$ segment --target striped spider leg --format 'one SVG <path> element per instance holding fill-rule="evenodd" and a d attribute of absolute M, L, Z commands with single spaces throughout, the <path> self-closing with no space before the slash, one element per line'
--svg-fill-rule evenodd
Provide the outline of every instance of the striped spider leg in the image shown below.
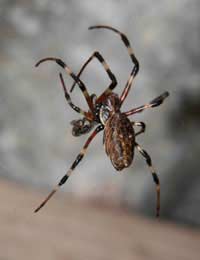
<path fill-rule="evenodd" d="M 134 126 L 136 126 L 140 127 L 140 130 L 134 134 L 136 135 L 134 136 L 140 135 L 140 134 L 145 132 L 146 128 L 146 124 L 143 122 L 131 122 L 134 128 Z"/>
<path fill-rule="evenodd" d="M 108 64 L 106 62 L 101 54 L 97 51 L 95 51 L 88 59 L 83 65 L 78 74 L 77 75 L 77 76 L 79 79 L 82 73 L 86 67 L 92 60 L 93 58 L 97 58 L 97 59 L 102 65 L 107 73 L 109 78 L 110 78 L 111 82 L 108 88 L 112 90 L 117 85 L 117 81 L 115 76 L 110 69 Z M 72 92 L 76 84 L 76 81 L 75 81 L 72 86 L 70 90 L 70 92 Z"/>
<path fill-rule="evenodd" d="M 104 127 L 103 125 L 99 125 L 93 132 L 87 140 L 81 151 L 77 156 L 75 160 L 72 164 L 70 168 L 67 172 L 61 179 L 57 185 L 55 187 L 43 201 L 34 211 L 35 213 L 39 211 L 48 201 L 56 192 L 67 180 L 72 173 L 73 171 L 77 166 L 83 158 L 89 145 L 94 138 L 98 133 L 104 129 Z"/>
<path fill-rule="evenodd" d="M 89 94 L 85 85 L 72 71 L 61 59 L 53 57 L 46 57 L 48 58 L 41 59 L 41 60 L 37 62 L 35 66 L 37 67 L 42 63 L 48 61 L 54 61 L 59 65 L 66 71 L 68 75 L 72 77 L 74 80 L 79 86 L 79 87 L 84 94 L 86 101 L 91 111 L 93 111 L 94 107 L 92 102 L 91 97 Z"/>
<path fill-rule="evenodd" d="M 113 31 L 118 34 L 128 50 L 129 55 L 134 65 L 129 78 L 121 95 L 120 100 L 121 106 L 129 92 L 130 89 L 134 78 L 137 74 L 139 70 L 139 63 L 137 59 L 134 54 L 133 50 L 128 39 L 125 34 L 124 34 L 118 30 L 112 27 L 104 25 L 99 25 L 95 26 L 92 26 L 88 28 L 91 29 L 108 29 Z M 112 89 L 108 87 L 101 95 L 97 100 L 103 100 L 112 90 Z"/>
<path fill-rule="evenodd" d="M 167 97 L 169 96 L 169 92 L 165 91 L 167 92 L 165 92 L 148 103 L 144 105 L 140 106 L 136 108 L 134 108 L 129 111 L 125 112 L 125 115 L 128 116 L 129 116 L 133 114 L 139 113 L 143 111 L 148 108 L 151 108 L 156 107 L 162 104 Z"/>
<path fill-rule="evenodd" d="M 142 148 L 141 147 L 138 143 L 135 142 L 135 146 L 140 153 L 144 158 L 145 159 L 148 166 L 152 175 L 154 181 L 156 185 L 157 200 L 156 207 L 156 216 L 159 217 L 160 213 L 160 182 L 157 174 L 152 164 L 152 162 L 151 158 L 147 152 Z"/>
<path fill-rule="evenodd" d="M 107 63 L 104 59 L 102 55 L 97 51 L 95 51 L 86 61 L 81 68 L 77 75 L 77 76 L 79 79 L 82 73 L 85 69 L 88 64 L 95 58 L 100 62 L 107 73 L 109 78 L 110 78 L 111 82 L 108 88 L 109 89 L 114 89 L 117 84 L 117 81 L 115 76 L 110 69 L 108 64 Z M 75 136 L 79 136 L 83 134 L 87 133 L 94 127 L 95 123 L 91 123 L 93 122 L 87 120 L 87 118 L 83 117 L 82 119 L 74 120 L 70 123 L 73 125 L 72 134 Z M 96 101 L 97 99 L 96 94 L 92 94 L 91 97 L 92 102 L 95 108 Z M 71 87 L 70 92 L 72 92 L 74 88 L 77 83 L 75 80 L 73 84 Z"/>
<path fill-rule="evenodd" d="M 82 119 L 76 120 L 71 121 L 71 125 L 73 125 L 72 131 L 72 135 L 75 136 L 80 136 L 80 135 L 88 133 L 94 127 L 95 123 L 95 122 L 90 119 L 92 119 L 91 114 L 90 112 L 86 112 L 72 103 L 70 96 L 65 85 L 63 77 L 61 73 L 59 74 L 61 83 L 62 84 L 65 96 L 66 99 L 68 103 L 72 108 L 73 109 L 84 116 Z"/>
<path fill-rule="evenodd" d="M 147 165 L 148 165 L 154 181 L 156 185 L 157 198 L 156 215 L 158 217 L 160 213 L 160 182 L 157 174 L 153 166 L 152 167 L 152 162 L 151 158 L 147 152 L 137 143 L 135 141 L 135 146 L 140 153 L 144 158 L 146 161 Z M 163 94 L 157 97 L 148 103 L 139 107 L 133 109 L 124 113 L 127 116 L 129 116 L 133 114 L 142 112 L 143 111 L 148 108 L 156 107 L 162 104 L 165 99 L 169 96 L 169 93 L 168 92 L 164 92 Z M 132 125 L 141 127 L 141 128 L 137 133 L 136 131 L 135 136 L 140 135 L 138 134 L 144 133 L 146 127 L 144 123 L 145 122 L 132 122 Z"/>

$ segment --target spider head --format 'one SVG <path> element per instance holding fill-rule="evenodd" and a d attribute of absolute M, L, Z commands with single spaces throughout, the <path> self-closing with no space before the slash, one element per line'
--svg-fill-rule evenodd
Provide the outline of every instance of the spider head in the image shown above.
<path fill-rule="evenodd" d="M 113 93 L 109 94 L 111 95 L 108 95 L 104 102 L 102 104 L 99 111 L 99 119 L 104 126 L 109 117 L 115 113 L 117 113 L 120 109 L 120 100 L 117 94 Z"/>
<path fill-rule="evenodd" d="M 71 121 L 71 125 L 73 126 L 72 129 L 72 135 L 77 137 L 79 136 L 87 133 L 91 131 L 90 130 L 94 127 L 94 123 L 88 120 L 84 117 L 84 118 L 76 120 Z"/>

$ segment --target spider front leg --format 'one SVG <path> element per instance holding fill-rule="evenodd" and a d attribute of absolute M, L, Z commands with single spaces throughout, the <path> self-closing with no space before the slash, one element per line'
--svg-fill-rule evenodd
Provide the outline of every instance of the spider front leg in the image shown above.
<path fill-rule="evenodd" d="M 118 34 L 121 38 L 121 39 L 125 45 L 127 49 L 132 62 L 133 62 L 134 65 L 129 78 L 123 91 L 120 98 L 120 105 L 121 103 L 121 106 L 129 92 L 130 89 L 134 78 L 137 74 L 139 70 L 139 63 L 135 55 L 128 39 L 125 34 L 124 34 L 118 30 L 112 27 L 104 25 L 95 25 L 97 26 L 92 26 L 88 28 L 91 29 L 108 29 L 113 31 Z M 110 90 L 109 88 L 100 96 L 106 96 Z"/>
<path fill-rule="evenodd" d="M 138 150 L 145 159 L 147 164 L 149 167 L 154 181 L 156 185 L 157 198 L 156 215 L 158 218 L 160 214 L 160 182 L 157 174 L 153 166 L 152 165 L 151 157 L 149 155 L 145 150 L 141 148 L 141 146 L 137 143 L 135 141 L 135 145 Z"/>
<path fill-rule="evenodd" d="M 35 66 L 37 67 L 42 63 L 46 61 L 54 61 L 64 69 L 67 73 L 67 74 L 71 76 L 79 86 L 82 92 L 83 92 L 86 99 L 86 101 L 91 111 L 93 111 L 94 108 L 90 95 L 89 95 L 85 85 L 72 71 L 61 59 L 53 57 L 46 57 L 48 58 L 41 59 L 41 60 L 37 62 Z"/>
<path fill-rule="evenodd" d="M 61 179 L 57 185 L 50 193 L 40 205 L 36 208 L 34 212 L 38 212 L 48 201 L 56 192 L 59 188 L 61 186 L 65 183 L 74 170 L 83 158 L 89 145 L 94 138 L 98 133 L 104 129 L 104 127 L 103 125 L 99 125 L 93 132 L 87 140 L 81 151 L 78 155 L 68 171 L 67 172 Z"/>
<path fill-rule="evenodd" d="M 63 77 L 61 73 L 59 74 L 62 85 L 64 91 L 65 97 L 68 103 L 71 107 L 72 109 L 81 114 L 86 118 L 88 119 L 92 117 L 91 116 L 88 112 L 86 112 L 77 106 L 72 103 L 70 96 L 65 85 Z"/>
<path fill-rule="evenodd" d="M 139 126 L 141 128 L 137 133 L 136 131 L 135 136 L 139 135 L 140 134 L 145 132 L 146 126 L 144 122 L 131 122 L 133 126 Z"/>
<path fill-rule="evenodd" d="M 77 75 L 78 78 L 80 78 L 80 76 L 86 67 L 92 60 L 93 58 L 97 58 L 97 59 L 102 65 L 107 73 L 109 78 L 110 78 L 111 82 L 111 83 L 108 88 L 111 90 L 113 90 L 116 85 L 117 85 L 117 81 L 115 76 L 110 69 L 108 64 L 106 62 L 102 56 L 99 52 L 95 51 L 88 59 L 83 65 L 81 69 Z M 71 88 L 70 92 L 72 92 L 76 84 L 76 82 L 74 82 Z"/>
<path fill-rule="evenodd" d="M 139 113 L 143 111 L 148 108 L 151 108 L 156 107 L 162 104 L 167 97 L 169 96 L 169 92 L 165 91 L 167 92 L 165 92 L 161 95 L 157 97 L 148 103 L 144 105 L 138 107 L 124 113 L 127 116 L 129 116 L 136 113 Z"/>

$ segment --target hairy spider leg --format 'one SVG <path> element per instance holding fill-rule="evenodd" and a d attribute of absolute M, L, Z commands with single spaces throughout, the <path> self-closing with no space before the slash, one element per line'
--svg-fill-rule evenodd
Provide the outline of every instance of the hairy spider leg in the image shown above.
<path fill-rule="evenodd" d="M 60 187 L 61 186 L 65 183 L 74 170 L 83 158 L 89 145 L 94 138 L 98 133 L 104 129 L 104 127 L 103 125 L 99 125 L 93 132 L 87 140 L 79 154 L 77 156 L 75 160 L 72 164 L 70 168 L 67 172 L 61 179 L 57 185 L 44 200 L 34 211 L 35 213 L 39 211 L 48 201 L 56 192 Z"/>
<path fill-rule="evenodd" d="M 167 97 L 169 96 L 169 92 L 165 91 L 167 92 L 165 92 L 148 103 L 144 105 L 140 106 L 124 113 L 127 116 L 129 116 L 133 114 L 142 112 L 143 111 L 148 108 L 151 108 L 156 107 L 162 104 Z"/>
<path fill-rule="evenodd" d="M 113 31 L 119 35 L 120 35 L 121 39 L 125 45 L 128 51 L 130 57 L 134 65 L 128 80 L 122 93 L 120 99 L 121 106 L 127 96 L 131 87 L 134 77 L 136 76 L 139 70 L 139 62 L 135 56 L 132 48 L 128 39 L 125 34 L 112 27 L 104 25 L 95 25 L 97 26 L 92 26 L 88 28 L 91 29 L 108 29 Z M 113 90 L 114 89 L 112 89 L 108 87 L 99 98 L 100 99 L 101 99 Z"/>
<path fill-rule="evenodd" d="M 131 122 L 133 126 L 137 126 L 141 128 L 140 129 L 139 131 L 135 133 L 135 137 L 136 136 L 140 134 L 145 132 L 146 128 L 146 126 L 144 122 Z"/>
<path fill-rule="evenodd" d="M 72 71 L 61 59 L 53 57 L 49 57 L 42 59 L 36 63 L 36 67 L 40 65 L 42 63 L 46 61 L 54 61 L 64 69 L 67 73 L 69 75 L 74 79 L 79 86 L 79 87 L 84 94 L 85 97 L 88 105 L 91 111 L 93 111 L 93 104 L 90 95 L 89 95 L 85 85 Z"/>
<path fill-rule="evenodd" d="M 87 112 L 86 112 L 72 103 L 71 98 L 67 90 L 63 77 L 61 73 L 59 73 L 60 78 L 63 88 L 65 96 L 66 99 L 68 103 L 71 107 L 72 109 L 81 114 L 86 118 L 89 119 L 93 119 L 91 118 L 92 116 Z"/>
<path fill-rule="evenodd" d="M 135 141 L 135 145 L 138 150 L 145 159 L 147 164 L 148 165 L 152 175 L 154 181 L 156 185 L 157 200 L 156 209 L 156 217 L 159 217 L 160 213 L 160 182 L 157 174 L 153 166 L 152 165 L 151 157 L 149 155 L 145 150 L 141 148 L 141 146 L 137 143 Z"/>
<path fill-rule="evenodd" d="M 102 65 L 107 73 L 109 78 L 110 78 L 111 82 L 111 83 L 108 88 L 112 89 L 117 85 L 117 81 L 115 76 L 110 69 L 108 64 L 106 62 L 102 56 L 99 52 L 95 51 L 88 59 L 83 65 L 78 74 L 77 75 L 78 78 L 80 78 L 80 74 L 81 75 L 83 71 L 86 67 L 92 60 L 93 58 L 97 58 L 97 59 Z M 70 92 L 72 92 L 76 84 L 76 81 L 75 81 L 72 86 Z"/>

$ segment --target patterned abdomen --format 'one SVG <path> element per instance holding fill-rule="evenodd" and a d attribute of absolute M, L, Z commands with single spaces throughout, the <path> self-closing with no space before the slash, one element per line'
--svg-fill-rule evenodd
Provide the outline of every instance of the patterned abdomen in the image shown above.
<path fill-rule="evenodd" d="M 120 113 L 116 113 L 110 117 L 107 121 L 105 125 L 104 133 L 104 137 L 105 149 L 108 156 L 109 156 L 112 163 L 116 170 L 120 171 L 124 168 L 129 167 L 132 162 L 134 154 L 134 145 L 135 137 L 134 130 L 130 121 L 125 115 L 119 112 Z"/>

